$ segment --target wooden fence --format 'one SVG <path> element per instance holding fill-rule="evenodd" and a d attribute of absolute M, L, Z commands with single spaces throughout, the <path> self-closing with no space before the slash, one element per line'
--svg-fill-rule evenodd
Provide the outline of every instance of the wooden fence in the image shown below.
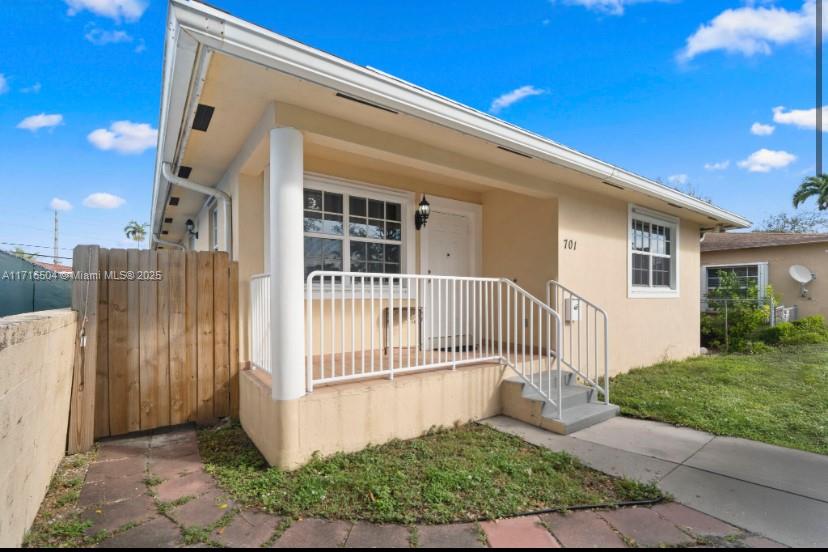
<path fill-rule="evenodd" d="M 205 424 L 226 416 L 238 416 L 238 371 L 239 365 L 238 322 L 238 265 L 223 252 L 194 252 L 175 250 L 102 249 L 95 246 L 77 246 L 73 261 L 75 273 L 93 273 L 99 276 L 92 284 L 76 276 L 73 286 L 73 306 L 79 313 L 79 337 L 76 349 L 75 376 L 69 436 L 69 451 L 86 450 L 94 439 L 194 421 Z"/>

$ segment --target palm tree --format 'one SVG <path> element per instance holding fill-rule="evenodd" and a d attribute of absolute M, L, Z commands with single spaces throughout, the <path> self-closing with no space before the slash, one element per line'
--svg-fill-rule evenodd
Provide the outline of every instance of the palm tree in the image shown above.
<path fill-rule="evenodd" d="M 818 209 L 822 211 L 828 210 L 828 174 L 821 174 L 815 176 L 807 177 L 795 192 L 793 198 L 793 206 L 796 208 L 810 198 L 815 197 L 817 201 Z"/>
<path fill-rule="evenodd" d="M 137 242 L 140 250 L 140 245 L 146 236 L 146 228 L 148 227 L 148 223 L 141 224 L 134 220 L 133 220 L 124 228 L 124 232 L 127 238 Z"/>

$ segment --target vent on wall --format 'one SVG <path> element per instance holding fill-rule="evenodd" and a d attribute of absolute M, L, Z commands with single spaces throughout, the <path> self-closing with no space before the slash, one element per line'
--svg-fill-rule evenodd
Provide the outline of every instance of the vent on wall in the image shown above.
<path fill-rule="evenodd" d="M 164 219 L 164 223 L 166 223 L 168 224 L 173 222 L 173 218 L 168 217 Z"/>
<path fill-rule="evenodd" d="M 530 155 L 498 145 L 497 148 L 499 149 L 525 158 L 532 159 L 532 155 L 531 157 Z"/>
<path fill-rule="evenodd" d="M 180 198 L 175 196 L 171 196 L 169 200 L 169 205 L 172 206 L 176 206 L 179 204 Z"/>
<path fill-rule="evenodd" d="M 207 131 L 211 121 L 215 108 L 204 104 L 198 104 L 193 120 L 192 127 L 194 130 Z"/>
<path fill-rule="evenodd" d="M 369 101 L 338 92 L 337 91 L 336 96 L 347 100 L 371 107 L 388 112 L 395 114 L 399 113 L 394 110 L 374 103 Z"/>
<path fill-rule="evenodd" d="M 180 166 L 178 172 L 178 176 L 185 179 L 188 179 L 191 173 L 192 169 L 192 167 L 184 166 Z"/>
<path fill-rule="evenodd" d="M 169 232 L 166 230 L 162 230 L 161 233 L 163 235 L 168 235 Z"/>

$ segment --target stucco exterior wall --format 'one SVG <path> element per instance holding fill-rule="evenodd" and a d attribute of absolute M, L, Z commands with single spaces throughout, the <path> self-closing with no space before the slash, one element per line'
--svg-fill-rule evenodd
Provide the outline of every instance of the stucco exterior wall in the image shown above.
<path fill-rule="evenodd" d="M 59 309 L 0 318 L 0 547 L 18 547 L 34 519 L 53 475 L 65 452 L 72 378 L 76 317 L 75 312 L 69 309 Z"/>
<path fill-rule="evenodd" d="M 558 251 L 555 245 L 558 240 L 558 204 L 556 199 L 543 199 L 497 190 L 484 193 L 483 212 L 483 276 L 510 278 L 538 298 L 544 299 L 546 282 L 557 277 Z"/>
<path fill-rule="evenodd" d="M 400 376 L 393 380 L 383 379 L 319 388 L 313 393 L 292 401 L 272 401 L 269 381 L 262 372 L 247 370 L 240 374 L 240 415 L 242 426 L 271 465 L 286 469 L 295 469 L 309 460 L 315 452 L 325 455 L 341 452 L 351 452 L 396 439 L 410 439 L 420 436 L 432 428 L 449 427 L 497 415 L 502 411 L 500 384 L 506 372 L 500 365 L 483 365 L 451 370 L 443 370 Z"/>
<path fill-rule="evenodd" d="M 707 252 L 701 254 L 701 265 L 724 265 L 738 263 L 767 262 L 769 282 L 781 299 L 781 303 L 787 306 L 797 305 L 800 318 L 818 314 L 828 317 L 828 244 L 822 243 Z M 800 298 L 800 286 L 788 274 L 789 267 L 796 264 L 807 266 L 817 276 L 815 280 L 808 284 L 809 298 Z"/>
<path fill-rule="evenodd" d="M 609 316 L 609 368 L 612 375 L 665 359 L 679 359 L 698 354 L 700 345 L 699 225 L 682 219 L 679 224 L 679 255 L 678 260 L 679 296 L 666 298 L 628 298 L 628 203 L 603 196 L 583 193 L 572 189 L 560 194 L 558 211 L 559 223 L 557 244 L 558 260 L 559 282 L 605 309 Z M 563 248 L 563 240 L 574 240 L 578 246 L 573 250 Z"/>

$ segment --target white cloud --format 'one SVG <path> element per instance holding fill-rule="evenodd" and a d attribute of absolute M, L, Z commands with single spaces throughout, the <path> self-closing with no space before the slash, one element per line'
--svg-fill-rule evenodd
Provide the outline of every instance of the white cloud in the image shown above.
<path fill-rule="evenodd" d="M 84 199 L 83 205 L 90 208 L 114 209 L 121 206 L 127 201 L 123 198 L 106 192 L 98 192 L 91 194 Z"/>
<path fill-rule="evenodd" d="M 751 133 L 758 136 L 768 136 L 774 133 L 775 128 L 773 125 L 763 124 L 758 122 L 754 122 L 750 129 Z"/>
<path fill-rule="evenodd" d="M 91 29 L 84 35 L 86 40 L 95 45 L 100 46 L 118 43 L 129 43 L 133 41 L 133 36 L 122 30 L 108 31 L 96 27 Z"/>
<path fill-rule="evenodd" d="M 54 196 L 50 203 L 50 207 L 52 210 L 63 211 L 67 211 L 72 209 L 72 204 L 68 201 Z"/>
<path fill-rule="evenodd" d="M 537 88 L 531 85 L 526 85 L 501 95 L 493 101 L 490 107 L 490 112 L 496 114 L 516 103 L 528 97 L 546 94 L 545 90 Z"/>
<path fill-rule="evenodd" d="M 689 182 L 689 178 L 687 174 L 676 174 L 674 175 L 668 176 L 667 180 L 670 184 L 674 185 L 685 185 Z"/>
<path fill-rule="evenodd" d="M 786 107 L 781 106 L 773 108 L 773 118 L 775 123 L 795 126 L 801 129 L 816 130 L 816 108 L 806 109 L 794 109 L 786 111 Z M 822 113 L 824 125 L 823 132 L 828 124 L 828 107 L 823 107 Z"/>
<path fill-rule="evenodd" d="M 730 160 L 725 160 L 720 162 L 706 163 L 704 165 L 704 169 L 712 171 L 722 171 L 728 169 L 730 165 Z"/>
<path fill-rule="evenodd" d="M 9 88 L 8 81 L 4 74 L 0 73 L 0 94 L 3 94 L 9 91 Z"/>
<path fill-rule="evenodd" d="M 36 94 L 40 92 L 42 88 L 41 82 L 37 82 L 32 85 L 31 86 L 22 88 L 20 91 L 27 94 L 30 93 Z"/>
<path fill-rule="evenodd" d="M 728 9 L 719 14 L 708 23 L 702 25 L 687 39 L 686 45 L 678 55 L 679 61 L 688 61 L 701 54 L 718 50 L 745 55 L 749 57 L 758 54 L 770 54 L 773 47 L 797 42 L 813 36 L 815 11 L 814 0 L 806 0 L 799 11 L 791 11 L 775 6 L 760 6 L 748 5 L 740 8 Z"/>
<path fill-rule="evenodd" d="M 63 116 L 60 114 L 49 114 L 41 113 L 41 114 L 29 116 L 22 120 L 17 126 L 17 128 L 35 132 L 42 128 L 52 128 L 61 125 L 63 122 Z"/>
<path fill-rule="evenodd" d="M 68 15 L 73 16 L 85 10 L 87 10 L 99 16 L 106 17 L 119 22 L 123 19 L 130 21 L 136 21 L 141 18 L 148 5 L 147 0 L 65 0 L 68 7 Z"/>
<path fill-rule="evenodd" d="M 626 6 L 645 3 L 656 2 L 669 2 L 673 0 L 565 0 L 566 4 L 582 6 L 590 10 L 611 15 L 623 15 Z"/>
<path fill-rule="evenodd" d="M 130 121 L 116 121 L 107 129 L 99 128 L 90 133 L 87 138 L 97 148 L 106 151 L 112 150 L 124 154 L 139 154 L 148 149 L 155 147 L 157 138 L 157 130 L 145 123 L 134 123 Z"/>
<path fill-rule="evenodd" d="M 738 166 L 751 172 L 755 172 L 766 173 L 772 170 L 786 167 L 796 160 L 796 156 L 785 151 L 776 151 L 763 148 L 753 153 L 746 159 L 738 163 Z"/>

